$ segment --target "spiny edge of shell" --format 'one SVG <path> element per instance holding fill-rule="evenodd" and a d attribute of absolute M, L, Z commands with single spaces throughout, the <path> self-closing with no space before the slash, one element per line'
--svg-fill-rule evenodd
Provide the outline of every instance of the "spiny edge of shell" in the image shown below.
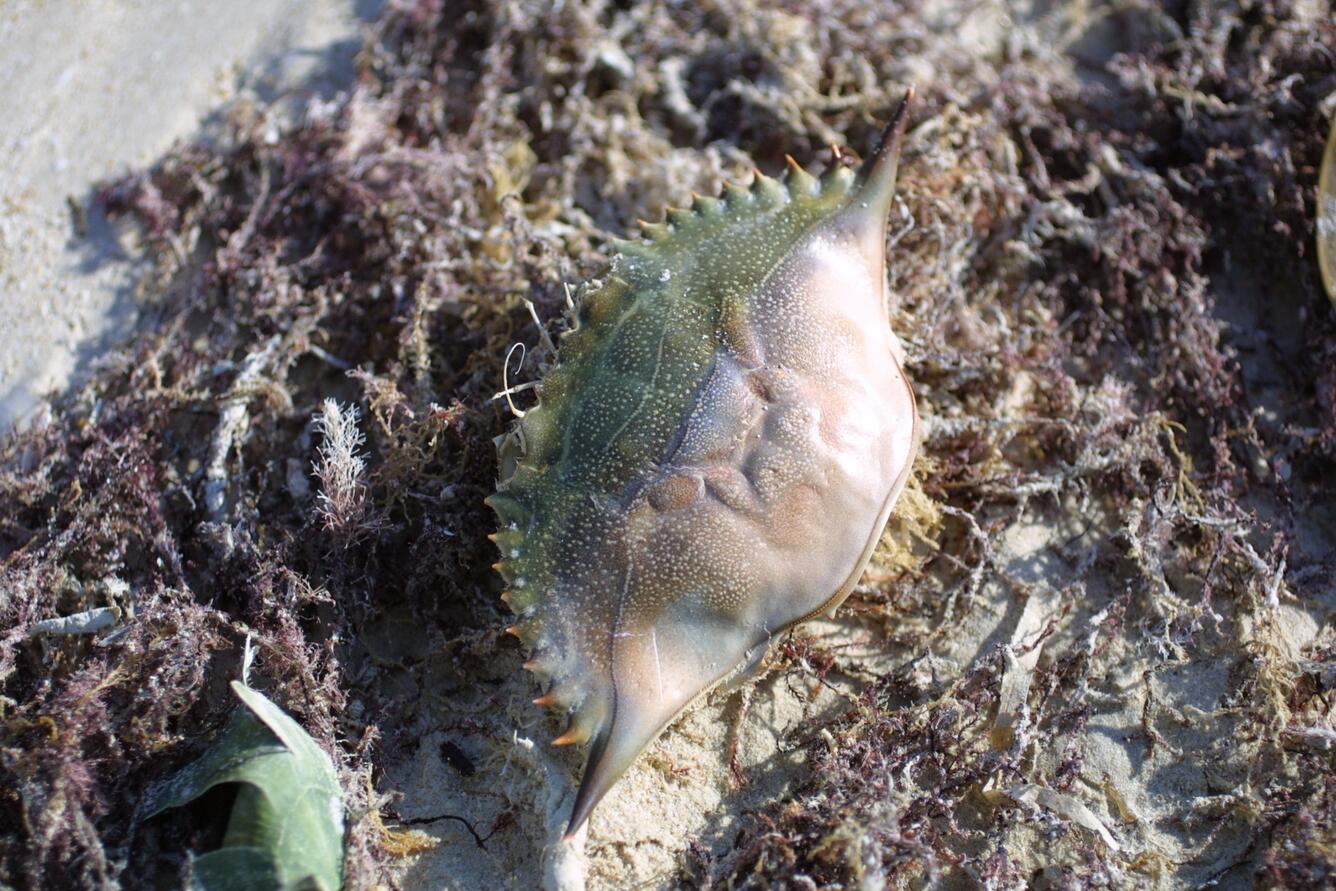
<path fill-rule="evenodd" d="M 844 164 L 835 163 L 819 177 L 811 174 L 791 156 L 785 155 L 787 170 L 783 179 L 775 179 L 754 168 L 750 183 L 725 182 L 720 198 L 693 194 L 691 204 L 686 207 L 673 207 L 666 210 L 662 221 L 654 222 L 638 220 L 639 238 L 612 239 L 610 243 L 617 254 L 638 257 L 652 257 L 654 246 L 670 241 L 678 233 L 688 231 L 700 221 L 718 221 L 730 210 L 754 208 L 764 211 L 778 209 L 793 201 L 811 200 L 823 197 L 834 187 L 844 193 L 850 190 L 856 179 L 854 171 Z"/>
<path fill-rule="evenodd" d="M 555 649 L 544 640 L 536 616 L 520 619 L 506 628 L 506 632 L 518 638 L 525 647 L 528 657 L 523 664 L 524 669 L 535 676 L 544 689 L 543 693 L 532 700 L 533 704 L 566 714 L 567 723 L 563 732 L 552 740 L 552 745 L 559 746 L 585 743 L 601 729 L 608 712 L 607 697 L 598 695 L 597 687 L 587 684 L 580 675 L 563 670 Z"/>
<path fill-rule="evenodd" d="M 533 700 L 534 704 L 564 712 L 569 716 L 566 728 L 551 744 L 559 746 L 586 742 L 601 729 L 607 710 L 606 698 L 596 695 L 597 691 L 572 671 L 564 671 L 555 647 L 546 637 L 538 611 L 541 595 L 516 571 L 522 562 L 522 534 L 517 528 L 506 527 L 489 536 L 503 555 L 492 567 L 508 584 L 500 597 L 517 618 L 503 630 L 518 639 L 528 655 L 523 667 L 544 685 L 545 691 Z M 496 495 L 486 500 L 491 504 Z"/>

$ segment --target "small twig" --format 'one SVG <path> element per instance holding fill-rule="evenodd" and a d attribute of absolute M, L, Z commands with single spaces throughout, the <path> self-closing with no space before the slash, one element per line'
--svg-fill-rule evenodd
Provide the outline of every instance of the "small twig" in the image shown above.
<path fill-rule="evenodd" d="M 274 335 L 243 361 L 241 370 L 229 391 L 220 401 L 222 408 L 211 440 L 204 478 L 204 501 L 210 520 L 215 523 L 222 521 L 225 506 L 228 477 L 227 461 L 235 441 L 245 428 L 248 420 L 247 406 L 274 357 L 281 340 L 280 335 Z"/>
<path fill-rule="evenodd" d="M 511 387 L 508 381 L 509 369 L 512 357 L 518 348 L 520 355 L 517 371 L 522 368 L 527 350 L 523 343 L 517 342 L 510 347 L 506 355 L 503 365 L 503 390 L 491 397 L 493 402 L 502 398 L 506 400 L 512 414 L 517 418 L 523 418 L 527 412 L 518 408 L 511 397 L 515 393 L 537 386 L 536 381 L 518 385 Z"/>
<path fill-rule="evenodd" d="M 101 607 L 66 616 L 49 618 L 36 622 L 29 628 L 28 636 L 33 637 L 40 634 L 63 635 L 74 635 L 93 634 L 110 627 L 115 623 L 117 616 L 116 610 L 109 607 Z"/>
<path fill-rule="evenodd" d="M 461 823 L 471 835 L 479 849 L 486 851 L 485 842 L 491 838 L 496 832 L 495 828 L 485 836 L 480 836 L 470 821 L 462 817 L 451 814 L 444 814 L 437 816 L 405 819 L 387 811 L 387 815 L 400 824 L 407 826 L 415 826 L 426 825 L 444 820 L 451 820 Z"/>
<path fill-rule="evenodd" d="M 542 322 L 538 317 L 535 306 L 532 300 L 525 298 L 524 303 L 533 321 L 539 332 L 540 338 L 551 354 L 555 354 L 557 350 L 556 346 Z"/>
<path fill-rule="evenodd" d="M 1336 744 L 1336 731 L 1330 728 L 1317 726 L 1297 727 L 1286 728 L 1283 732 L 1285 736 L 1290 737 L 1305 743 L 1310 746 L 1325 751 L 1330 751 Z"/>
<path fill-rule="evenodd" d="M 332 354 L 323 348 L 315 344 L 308 343 L 306 346 L 307 351 L 329 365 L 339 370 L 347 371 L 353 367 L 353 363 Z"/>
<path fill-rule="evenodd" d="M 730 724 L 728 736 L 728 766 L 734 790 L 746 789 L 747 780 L 739 759 L 739 752 L 744 723 L 748 713 L 754 689 L 754 684 L 746 684 L 738 692 L 738 707 L 734 717 Z"/>

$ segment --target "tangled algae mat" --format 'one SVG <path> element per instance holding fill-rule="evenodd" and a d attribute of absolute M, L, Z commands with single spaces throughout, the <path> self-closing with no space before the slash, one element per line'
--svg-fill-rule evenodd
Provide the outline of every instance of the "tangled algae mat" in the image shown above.
<path fill-rule="evenodd" d="M 217 802 L 174 820 L 140 820 L 144 790 L 200 754 L 224 724 L 245 638 L 258 648 L 251 679 L 336 756 L 348 807 L 347 887 L 531 887 L 545 879 L 544 849 L 579 756 L 546 747 L 555 725 L 537 708 L 489 568 L 493 442 L 510 415 L 496 399 L 509 346 L 528 347 L 510 380 L 532 380 L 564 313 L 567 286 L 597 272 L 607 240 L 756 168 L 777 174 L 787 152 L 816 170 L 834 145 L 865 153 L 907 83 L 920 89 L 889 246 L 897 328 L 905 337 L 927 432 L 915 479 L 861 586 L 837 617 L 786 636 L 749 704 L 713 700 L 677 722 L 595 814 L 583 854 L 563 863 L 592 887 L 1059 887 L 1316 886 L 1336 883 L 1336 778 L 1331 698 L 1336 682 L 1336 315 L 1322 293 L 1312 249 L 1316 166 L 1336 101 L 1336 26 L 1323 0 L 1082 2 L 549 3 L 544 0 L 394 3 L 370 35 L 351 94 L 279 128 L 264 108 L 235 108 L 224 144 L 184 146 L 96 198 L 153 259 L 143 330 L 0 452 L 0 883 L 22 888 L 171 886 L 189 869 L 183 851 L 216 843 Z M 80 615 L 112 623 L 95 634 L 54 634 L 47 619 Z"/>

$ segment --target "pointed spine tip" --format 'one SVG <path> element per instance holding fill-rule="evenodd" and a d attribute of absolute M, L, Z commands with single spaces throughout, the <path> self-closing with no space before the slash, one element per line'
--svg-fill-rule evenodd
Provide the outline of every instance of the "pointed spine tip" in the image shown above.
<path fill-rule="evenodd" d="M 859 174 L 863 181 L 861 189 L 863 199 L 871 205 L 879 207 L 888 212 L 894 194 L 900 158 L 908 121 L 908 113 L 915 95 L 915 89 L 912 85 L 907 88 L 903 98 L 883 132 L 876 149 Z"/>
<path fill-rule="evenodd" d="M 776 206 L 784 201 L 787 194 L 782 185 L 779 181 L 766 175 L 758 170 L 753 180 L 751 188 L 753 193 L 762 202 L 763 206 L 770 207 Z"/>
<path fill-rule="evenodd" d="M 718 213 L 722 202 L 719 199 L 712 196 L 701 196 L 693 194 L 693 207 L 697 213 L 704 215 L 713 215 Z"/>
<path fill-rule="evenodd" d="M 600 776 L 599 766 L 604 764 L 604 758 L 610 738 L 609 728 L 604 727 L 594 740 L 586 764 L 585 771 L 578 789 L 564 838 L 571 839 L 588 819 L 593 810 L 611 785 L 606 776 Z"/>
<path fill-rule="evenodd" d="M 551 745 L 555 747 L 562 747 L 577 744 L 585 741 L 587 737 L 583 735 L 577 727 L 573 726 L 551 741 Z"/>
<path fill-rule="evenodd" d="M 642 220 L 637 220 L 641 235 L 645 240 L 653 242 L 662 241 L 670 237 L 671 233 L 667 223 L 659 223 L 649 222 Z"/>
<path fill-rule="evenodd" d="M 525 522 L 528 516 L 527 508 L 517 499 L 501 492 L 497 492 L 485 499 L 484 503 L 491 507 L 501 520 L 503 524 L 517 524 Z"/>
<path fill-rule="evenodd" d="M 809 196 L 813 195 L 819 185 L 819 181 L 791 156 L 786 154 L 785 159 L 788 170 L 786 181 L 791 193 Z"/>

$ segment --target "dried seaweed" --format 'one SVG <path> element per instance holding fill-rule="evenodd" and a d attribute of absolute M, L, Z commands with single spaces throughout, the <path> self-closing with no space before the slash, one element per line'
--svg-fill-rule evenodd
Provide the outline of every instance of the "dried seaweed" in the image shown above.
<path fill-rule="evenodd" d="M 200 755 L 222 728 L 246 635 L 260 648 L 252 679 L 335 757 L 349 812 L 348 887 L 392 880 L 387 857 L 405 846 L 384 824 L 383 769 L 425 724 L 496 733 L 452 706 L 460 677 L 485 689 L 505 648 L 484 497 L 495 479 L 492 438 L 504 429 L 503 367 L 513 342 L 543 363 L 570 284 L 598 270 L 600 246 L 665 207 L 793 155 L 815 166 L 831 141 L 865 151 L 905 83 L 924 96 L 908 146 L 890 273 L 928 433 L 917 481 L 850 609 L 878 633 L 893 669 L 867 682 L 853 707 L 804 737 L 812 772 L 791 798 L 745 817 L 737 834 L 695 846 L 682 876 L 700 887 L 882 887 L 942 879 L 987 885 L 1195 884 L 1228 876 L 1288 887 L 1331 882 L 1333 853 L 1330 749 L 1336 519 L 1326 494 L 1336 473 L 1336 322 L 1313 257 L 1316 178 L 1336 83 L 1336 28 L 1318 2 L 1066 3 L 1010 11 L 985 2 L 619 4 L 420 0 L 391 5 L 371 34 L 352 90 L 276 132 L 264 109 L 235 107 L 222 144 L 188 145 L 100 192 L 103 208 L 137 231 L 154 262 L 146 324 L 81 386 L 0 447 L 0 866 L 0 884 L 112 888 L 184 870 L 184 852 L 210 832 L 204 816 L 167 825 L 137 819 L 144 789 Z M 1129 708 L 1139 716 L 1125 746 L 1170 808 L 1154 813 L 1094 756 L 1093 741 Z M 1033 597 L 1046 606 L 1039 631 L 956 654 L 991 605 L 1018 616 Z M 840 651 L 798 660 L 796 643 L 780 652 L 787 671 L 859 670 Z M 85 634 L 51 634 L 51 621 L 109 610 L 116 624 Z M 1044 572 L 1032 573 L 1015 540 L 1025 527 L 1041 531 Z M 1120 846 L 1070 822 L 1078 803 Z M 1184 696 L 1185 671 L 1209 691 Z"/>

